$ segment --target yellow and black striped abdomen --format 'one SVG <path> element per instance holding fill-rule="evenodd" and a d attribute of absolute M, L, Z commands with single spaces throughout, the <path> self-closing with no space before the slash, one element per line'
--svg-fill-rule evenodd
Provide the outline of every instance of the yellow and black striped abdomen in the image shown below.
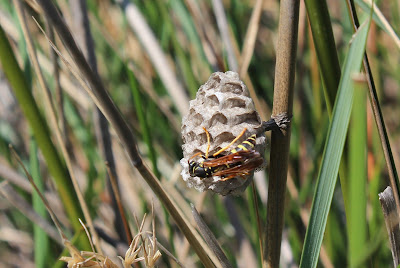
<path fill-rule="evenodd" d="M 254 148 L 256 144 L 256 134 L 253 134 L 248 138 L 231 151 L 231 153 L 235 153 L 239 151 L 247 151 Z"/>

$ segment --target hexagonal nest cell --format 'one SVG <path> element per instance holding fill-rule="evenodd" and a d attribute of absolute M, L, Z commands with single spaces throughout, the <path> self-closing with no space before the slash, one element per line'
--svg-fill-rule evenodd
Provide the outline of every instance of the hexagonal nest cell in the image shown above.
<path fill-rule="evenodd" d="M 266 143 L 265 133 L 259 130 L 262 124 L 262 120 L 255 109 L 254 104 L 244 83 L 239 78 L 239 74 L 229 71 L 225 73 L 217 72 L 212 74 L 207 82 L 199 88 L 195 99 L 190 102 L 190 106 L 189 113 L 183 117 L 182 126 L 183 154 L 184 158 L 180 161 L 183 168 L 181 175 L 189 187 L 193 187 L 200 191 L 211 190 L 222 195 L 235 194 L 239 194 L 243 192 L 252 180 L 254 169 L 244 175 L 227 179 L 223 176 L 213 176 L 199 177 L 190 174 L 189 169 L 189 161 L 193 160 L 197 163 L 201 163 L 207 161 L 226 155 L 231 154 L 231 150 L 235 148 L 253 134 L 257 134 L 255 147 L 250 149 L 256 151 L 256 155 L 263 157 Z M 221 149 L 227 146 L 237 137 L 241 134 L 244 129 L 246 129 L 245 133 L 233 144 L 219 155 L 214 157 L 212 155 Z M 219 170 L 226 170 L 233 167 L 228 165 L 219 167 Z M 210 144 L 208 144 L 207 135 L 204 129 L 209 132 Z M 244 159 L 242 163 L 236 164 L 236 167 L 248 163 Z M 209 149 L 208 159 L 205 158 L 208 145 Z"/>

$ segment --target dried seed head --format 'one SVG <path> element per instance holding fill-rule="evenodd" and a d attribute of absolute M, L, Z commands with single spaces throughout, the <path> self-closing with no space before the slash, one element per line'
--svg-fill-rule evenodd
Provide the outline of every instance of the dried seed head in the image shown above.
<path fill-rule="evenodd" d="M 202 178 L 190 176 L 188 162 L 192 156 L 198 153 L 205 155 L 207 148 L 207 136 L 203 128 L 206 128 L 210 135 L 211 140 L 209 154 L 210 156 L 214 153 L 228 145 L 246 128 L 247 130 L 243 136 L 234 144 L 223 153 L 226 154 L 253 134 L 257 134 L 255 150 L 263 157 L 265 148 L 265 133 L 259 130 L 262 122 L 260 117 L 255 109 L 254 104 L 245 85 L 239 78 L 238 74 L 234 72 L 229 71 L 225 73 L 217 72 L 212 74 L 207 82 L 200 87 L 194 100 L 190 101 L 190 106 L 189 113 L 183 117 L 182 124 L 183 154 L 184 158 L 180 161 L 183 168 L 181 175 L 187 183 L 189 187 L 193 187 L 200 191 L 211 190 L 222 195 L 233 194 L 238 194 L 244 191 L 252 179 L 252 173 L 244 178 L 239 177 L 223 181 L 217 176 Z M 201 157 L 194 157 L 194 161 L 202 161 Z"/>

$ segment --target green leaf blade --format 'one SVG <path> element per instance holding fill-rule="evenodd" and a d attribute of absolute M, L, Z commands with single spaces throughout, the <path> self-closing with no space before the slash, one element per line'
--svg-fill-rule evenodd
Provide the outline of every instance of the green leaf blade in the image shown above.
<path fill-rule="evenodd" d="M 354 95 L 354 91 L 352 83 L 352 75 L 360 70 L 362 60 L 364 53 L 369 24 L 365 22 L 354 35 L 351 44 L 350 49 L 345 61 L 342 77 L 339 86 L 338 94 L 333 111 L 333 115 L 324 152 L 311 211 L 309 226 L 308 226 L 302 254 L 300 267 L 316 267 L 326 225 L 327 219 L 331 204 L 334 190 L 336 183 L 340 162 L 342 155 L 351 113 Z"/>

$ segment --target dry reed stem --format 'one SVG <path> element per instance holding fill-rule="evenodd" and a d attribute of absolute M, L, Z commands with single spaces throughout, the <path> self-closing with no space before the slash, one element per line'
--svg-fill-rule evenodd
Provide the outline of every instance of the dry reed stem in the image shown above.
<path fill-rule="evenodd" d="M 33 179 L 27 170 L 22 162 L 22 161 L 11 145 L 9 145 L 12 154 L 17 161 L 19 163 L 28 179 L 32 186 L 35 190 L 39 197 L 42 201 L 48 212 L 51 218 L 57 229 L 59 236 L 62 238 L 63 242 L 66 241 L 66 237 L 62 230 L 61 225 L 57 218 L 55 214 L 49 205 L 49 203 L 45 198 L 41 192 L 39 190 Z"/>
<path fill-rule="evenodd" d="M 239 72 L 240 77 L 244 77 L 247 72 L 253 54 L 258 31 L 259 29 L 259 23 L 262 11 L 263 0 L 256 0 L 249 23 L 244 40 L 244 42 L 241 57 Z"/>
<path fill-rule="evenodd" d="M 222 57 L 219 53 L 222 45 L 213 24 L 208 11 L 202 1 L 198 2 L 193 0 L 185 0 L 187 6 L 192 16 L 195 27 L 201 41 L 202 46 L 206 57 L 208 61 L 214 70 L 224 70 L 224 65 Z M 201 80 L 205 80 L 209 77 L 206 74 Z"/>
<path fill-rule="evenodd" d="M 162 50 L 160 45 L 146 21 L 145 19 L 136 6 L 132 3 L 122 2 L 121 0 L 117 1 L 121 4 L 124 11 L 129 24 L 141 42 L 145 50 L 149 56 L 153 64 L 171 97 L 171 99 L 177 109 L 181 115 L 186 114 L 189 109 L 189 100 L 185 91 L 182 85 L 178 80 L 174 71 L 168 61 L 167 57 Z"/>
<path fill-rule="evenodd" d="M 30 194 L 32 193 L 32 189 L 30 184 L 29 183 L 26 179 L 13 169 L 11 168 L 2 161 L 0 161 L 0 177 L 5 180 L 17 186 L 26 192 Z M 4 160 L 2 159 L 0 158 L 0 160 Z"/>
<path fill-rule="evenodd" d="M 122 116 L 105 89 L 98 75 L 92 72 L 84 57 L 78 48 L 70 32 L 51 1 L 47 0 L 38 0 L 46 15 L 52 22 L 60 37 L 64 43 L 81 73 L 87 80 L 95 94 L 91 94 L 90 90 L 87 92 L 93 99 L 114 128 L 130 159 L 131 163 L 139 172 L 157 196 L 165 206 L 185 236 L 190 242 L 193 248 L 203 263 L 207 267 L 213 267 L 211 260 L 218 265 L 218 260 L 184 216 L 177 205 L 173 201 L 155 176 L 143 162 L 137 148 L 136 139 Z"/>
<path fill-rule="evenodd" d="M 27 44 L 28 52 L 34 68 L 38 78 L 39 83 L 43 92 L 44 97 L 44 103 L 48 110 L 47 114 L 50 119 L 50 123 L 55 133 L 58 143 L 60 147 L 66 163 L 73 185 L 86 221 L 91 229 L 95 238 L 95 242 L 97 250 L 101 253 L 102 251 L 99 244 L 99 238 L 94 228 L 92 219 L 89 212 L 88 207 L 81 191 L 77 182 L 73 169 L 70 155 L 66 147 L 64 140 L 57 123 L 57 119 L 53 104 L 51 98 L 49 90 L 46 84 L 39 65 L 37 58 L 35 49 L 27 26 L 24 11 L 22 4 L 20 0 L 13 0 L 14 4 L 16 7 L 17 12 Z"/>
<path fill-rule="evenodd" d="M 199 230 L 202 235 L 209 246 L 214 252 L 215 254 L 218 258 L 223 268 L 228 268 L 232 267 L 224 252 L 222 250 L 216 238 L 212 232 L 208 227 L 198 212 L 193 204 L 191 204 L 193 217 L 197 224 Z"/>
<path fill-rule="evenodd" d="M 62 70 L 60 73 L 60 80 L 61 86 L 65 91 L 82 109 L 87 110 L 92 106 L 92 102 L 86 93 L 78 88 Z M 20 43 L 20 38 L 19 31 L 14 23 L 8 15 L 0 10 L 0 24 L 4 30 L 11 39 L 16 43 Z M 52 75 L 54 71 L 54 67 L 49 59 L 42 53 L 38 50 L 37 55 L 40 66 L 50 75 Z M 18 62 L 21 63 L 21 61 Z"/>
<path fill-rule="evenodd" d="M 365 3 L 369 5 L 369 7 L 372 7 L 375 15 L 379 18 L 382 24 L 386 27 L 387 32 L 391 38 L 392 38 L 398 48 L 400 48 L 400 40 L 393 28 L 387 20 L 376 4 L 370 0 L 363 0 Z M 382 31 L 385 32 L 386 32 L 386 31 Z"/>
<path fill-rule="evenodd" d="M 0 185 L 0 193 L 14 206 L 26 217 L 32 222 L 39 226 L 44 232 L 56 242 L 62 245 L 60 241 L 60 237 L 56 229 L 46 220 L 33 209 L 32 205 L 28 203 L 25 199 L 8 184 L 8 182 L 2 182 Z"/>
<path fill-rule="evenodd" d="M 284 207 L 286 192 L 286 184 L 288 169 L 288 162 L 290 142 L 290 127 L 277 131 L 273 131 L 271 137 L 271 143 L 268 197 L 266 231 L 266 239 L 263 256 L 264 256 L 263 267 L 279 267 L 282 234 L 284 219 Z M 290 119 L 292 115 L 293 103 L 293 94 L 295 75 L 295 69 L 297 42 L 299 11 L 299 7 L 300 1 L 294 0 L 282 0 L 280 4 L 279 35 L 277 47 L 277 54 L 275 76 L 274 95 L 272 117 L 281 116 Z"/>
<path fill-rule="evenodd" d="M 229 30 L 224 8 L 222 3 L 221 0 L 211 0 L 212 4 L 220 34 L 221 34 L 222 39 L 222 43 L 223 43 L 226 51 L 228 64 L 228 70 L 238 72 L 238 64 L 232 45 L 234 42 L 229 33 Z"/>
<path fill-rule="evenodd" d="M 115 193 L 112 189 L 110 181 L 110 176 L 114 176 L 116 178 L 115 182 L 118 184 L 118 178 L 115 169 L 115 163 L 110 132 L 108 123 L 105 117 L 97 107 L 94 109 L 93 117 L 96 140 L 103 158 L 107 163 L 108 169 L 107 188 L 111 197 L 112 207 L 115 212 L 114 225 L 120 239 L 121 239 L 128 243 L 132 239 L 127 239 L 128 232 L 123 231 L 123 220 L 121 217 L 121 211 L 118 206 L 116 199 Z M 70 0 L 70 9 L 74 15 L 72 20 L 75 35 L 77 38 L 78 45 L 83 49 L 83 52 L 92 70 L 97 73 L 97 61 L 95 53 L 95 49 L 89 22 L 87 11 L 86 1 L 82 0 Z"/>
<path fill-rule="evenodd" d="M 383 213 L 388 234 L 394 265 L 394 267 L 398 267 L 400 263 L 400 239 L 399 218 L 398 211 L 394 197 L 393 192 L 389 185 L 384 191 L 379 194 L 379 199 Z"/>

